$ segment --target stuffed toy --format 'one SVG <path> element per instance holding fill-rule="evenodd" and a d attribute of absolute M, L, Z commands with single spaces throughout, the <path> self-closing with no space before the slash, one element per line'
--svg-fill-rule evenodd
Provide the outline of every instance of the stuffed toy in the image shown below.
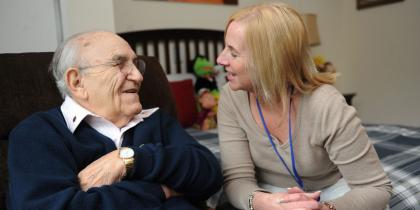
<path fill-rule="evenodd" d="M 198 95 L 199 112 L 195 126 L 197 128 L 201 130 L 207 130 L 212 129 L 217 127 L 217 120 L 216 113 L 218 112 L 213 109 L 218 106 L 217 105 L 217 101 L 213 94 L 211 93 L 209 89 L 202 88 L 199 92 Z"/>
<path fill-rule="evenodd" d="M 216 71 L 213 64 L 206 58 L 202 56 L 198 56 L 194 59 L 193 64 L 193 68 L 195 76 L 196 74 L 197 79 L 195 85 L 195 89 L 197 93 L 203 88 L 210 90 L 213 94 L 218 93 L 218 89 L 215 77 L 216 76 L 218 71 Z"/>
<path fill-rule="evenodd" d="M 202 130 L 206 130 L 216 128 L 217 124 L 216 116 L 218 104 L 219 95 L 220 95 L 216 80 L 216 75 L 217 77 L 219 71 L 214 66 L 208 59 L 203 56 L 197 56 L 193 61 L 191 66 L 197 79 L 196 78 L 195 88 L 197 97 L 199 114 L 197 120 L 196 124 L 198 128 Z"/>
<path fill-rule="evenodd" d="M 316 67 L 319 72 L 323 73 L 327 72 L 332 73 L 336 73 L 336 70 L 334 66 L 331 62 L 327 61 L 326 62 L 322 56 L 317 56 L 315 57 L 314 58 L 314 62 Z"/>

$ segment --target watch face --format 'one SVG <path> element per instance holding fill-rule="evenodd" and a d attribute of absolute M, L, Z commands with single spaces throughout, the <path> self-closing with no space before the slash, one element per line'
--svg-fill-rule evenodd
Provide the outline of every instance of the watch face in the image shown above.
<path fill-rule="evenodd" d="M 125 148 L 121 148 L 120 151 L 120 157 L 123 158 L 130 158 L 134 156 L 134 152 L 131 148 L 123 147 Z"/>

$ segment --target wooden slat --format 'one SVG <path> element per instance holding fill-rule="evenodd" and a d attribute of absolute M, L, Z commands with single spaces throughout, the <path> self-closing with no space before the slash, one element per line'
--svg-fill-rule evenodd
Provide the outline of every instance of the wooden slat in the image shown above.
<path fill-rule="evenodd" d="M 188 67 L 188 63 L 190 60 L 192 55 L 196 56 L 201 54 L 199 48 L 199 41 L 204 42 L 204 56 L 209 58 L 210 52 L 210 43 L 213 43 L 213 49 L 214 59 L 216 59 L 219 52 L 218 47 L 218 43 L 224 43 L 224 32 L 222 31 L 202 29 L 159 29 L 155 30 L 151 30 L 120 33 L 119 35 L 125 39 L 133 48 L 138 44 L 140 44 L 143 50 L 143 54 L 151 56 L 151 52 L 148 50 L 147 43 L 152 43 L 155 57 L 160 57 L 158 42 L 164 43 L 164 51 L 161 55 L 166 57 L 161 61 L 166 63 L 162 65 L 165 71 L 169 74 L 171 73 L 171 68 L 176 68 L 176 73 L 180 73 L 184 71 L 189 71 Z M 175 50 L 175 55 L 171 54 L 169 44 L 169 40 L 174 40 Z M 180 42 L 185 41 L 184 49 L 186 54 L 182 55 L 180 53 Z M 187 62 L 187 69 L 183 70 L 184 66 L 180 64 L 184 61 Z M 193 49 L 190 50 L 189 46 L 189 42 L 193 42 Z M 176 62 L 175 64 L 171 64 L 171 60 Z M 170 57 L 174 55 L 174 58 Z"/>
<path fill-rule="evenodd" d="M 183 40 L 181 39 L 175 41 L 175 59 L 176 63 L 177 73 L 181 73 L 182 72 L 181 69 L 181 61 L 182 63 L 181 59 L 180 54 L 181 56 L 180 46 L 179 48 L 180 42 Z"/>

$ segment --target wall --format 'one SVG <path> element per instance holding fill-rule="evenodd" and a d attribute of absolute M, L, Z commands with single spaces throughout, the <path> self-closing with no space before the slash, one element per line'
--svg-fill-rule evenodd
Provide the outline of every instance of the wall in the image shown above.
<path fill-rule="evenodd" d="M 154 1 L 128 0 L 114 0 L 115 18 L 116 32 L 122 32 L 140 30 L 164 28 L 200 28 L 222 30 L 224 29 L 227 19 L 231 13 L 241 7 L 251 5 L 257 2 L 274 2 L 267 0 L 238 0 L 239 4 L 237 5 L 223 5 L 203 4 L 181 3 L 176 2 Z M 302 0 L 290 0 L 288 1 L 283 1 L 295 6 L 300 5 Z"/>
<path fill-rule="evenodd" d="M 115 32 L 114 15 L 113 0 L 87 0 L 89 1 L 81 0 L 59 0 L 61 3 L 61 8 L 63 27 L 63 31 L 64 39 L 75 33 L 91 30 L 106 30 Z"/>
<path fill-rule="evenodd" d="M 123 32 L 137 30 L 165 28 L 195 28 L 218 29 L 223 29 L 226 20 L 228 16 L 237 6 L 214 5 L 210 4 L 201 4 L 181 3 L 175 2 L 153 1 L 125 0 L 114 0 L 115 23 L 117 32 Z"/>
<path fill-rule="evenodd" d="M 348 92 L 356 92 L 357 96 L 353 100 L 360 116 L 364 122 L 376 123 L 403 124 L 407 125 L 420 126 L 420 68 L 418 64 L 420 60 L 420 29 L 419 25 L 420 15 L 420 0 L 407 0 L 403 2 L 375 7 L 370 9 L 356 10 L 355 1 L 343 1 L 341 3 L 341 32 L 339 44 L 335 47 L 340 49 L 339 58 L 336 62 L 338 70 L 342 75 L 338 82 L 339 89 Z"/>
<path fill-rule="evenodd" d="M 57 31 L 57 21 L 55 10 L 55 0 L 39 1 L 15 0 L 0 0 L 0 25 L 1 29 L 0 36 L 0 53 L 38 52 L 47 51 L 53 51 L 57 46 L 59 37 Z"/>

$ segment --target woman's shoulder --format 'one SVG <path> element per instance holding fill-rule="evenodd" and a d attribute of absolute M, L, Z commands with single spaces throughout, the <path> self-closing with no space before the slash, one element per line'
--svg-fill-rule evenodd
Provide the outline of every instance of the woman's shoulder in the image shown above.
<path fill-rule="evenodd" d="M 340 107 L 347 105 L 344 97 L 334 86 L 326 84 L 324 84 L 315 89 L 311 92 L 307 94 L 304 95 L 306 103 L 305 103 L 308 108 L 309 106 L 310 111 L 316 113 L 329 110 L 330 112 L 334 109 L 340 109 Z"/>
<path fill-rule="evenodd" d="M 324 104 L 330 102 L 335 103 L 339 101 L 341 101 L 345 102 L 344 96 L 333 86 L 328 84 L 324 84 L 315 89 L 306 96 L 309 98 L 310 103 L 315 103 L 315 104 L 319 103 Z"/>

